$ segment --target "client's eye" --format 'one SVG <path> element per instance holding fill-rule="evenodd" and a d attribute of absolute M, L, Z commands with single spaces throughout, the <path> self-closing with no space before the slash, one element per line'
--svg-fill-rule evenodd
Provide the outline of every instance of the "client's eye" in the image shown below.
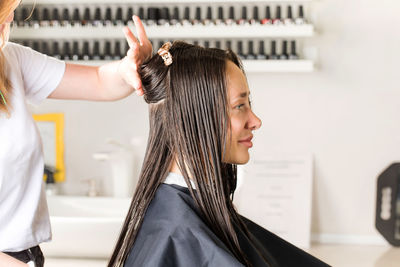
<path fill-rule="evenodd" d="M 240 104 L 235 107 L 237 109 L 241 109 L 244 105 L 245 104 Z"/>

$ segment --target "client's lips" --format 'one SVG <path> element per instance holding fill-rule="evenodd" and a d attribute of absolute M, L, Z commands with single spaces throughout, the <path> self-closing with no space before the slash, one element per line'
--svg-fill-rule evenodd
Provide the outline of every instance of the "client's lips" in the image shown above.
<path fill-rule="evenodd" d="M 239 143 L 249 148 L 251 148 L 253 145 L 252 141 L 251 141 L 253 137 L 252 135 L 250 136 L 249 136 L 240 140 L 239 139 Z"/>

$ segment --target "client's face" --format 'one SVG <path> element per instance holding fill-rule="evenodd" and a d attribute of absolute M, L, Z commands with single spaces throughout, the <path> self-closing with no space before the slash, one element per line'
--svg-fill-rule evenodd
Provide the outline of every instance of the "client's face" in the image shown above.
<path fill-rule="evenodd" d="M 230 120 L 231 132 L 228 131 L 227 142 L 227 149 L 224 162 L 235 164 L 246 164 L 249 160 L 249 150 L 252 146 L 253 131 L 261 127 L 261 120 L 255 115 L 251 109 L 249 97 L 250 92 L 244 75 L 240 69 L 232 62 L 228 61 L 227 66 L 228 103 L 230 114 Z"/>

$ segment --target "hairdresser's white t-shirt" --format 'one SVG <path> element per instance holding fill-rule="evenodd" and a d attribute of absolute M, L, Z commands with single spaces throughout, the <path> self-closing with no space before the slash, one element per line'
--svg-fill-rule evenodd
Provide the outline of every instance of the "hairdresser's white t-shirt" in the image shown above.
<path fill-rule="evenodd" d="M 49 217 L 43 182 L 43 171 L 44 165 L 41 139 L 37 128 L 27 106 L 27 102 L 37 104 L 46 98 L 58 86 L 65 72 L 65 63 L 36 52 L 31 49 L 12 43 L 7 43 L 3 50 L 6 60 L 6 73 L 12 85 L 12 93 L 10 98 L 11 110 L 11 117 L 7 118 L 6 113 L 0 112 L 0 251 L 14 252 L 24 250 L 51 239 L 51 233 Z"/>

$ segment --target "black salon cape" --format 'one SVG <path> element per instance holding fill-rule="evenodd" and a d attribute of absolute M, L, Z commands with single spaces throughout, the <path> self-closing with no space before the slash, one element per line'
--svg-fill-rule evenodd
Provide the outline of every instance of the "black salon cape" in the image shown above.
<path fill-rule="evenodd" d="M 136 240 L 123 266 L 128 267 L 192 267 L 201 266 L 230 267 L 243 266 L 232 254 L 223 243 L 206 225 L 199 216 L 198 211 L 188 189 L 175 185 L 161 184 L 147 210 Z M 258 246 L 266 258 L 272 259 L 276 266 L 291 267 L 289 266 L 320 267 L 330 266 L 321 261 L 259 226 L 246 218 L 242 217 L 250 232 L 258 242 Z M 237 230 L 237 234 L 241 248 L 254 267 L 268 266 L 255 250 L 254 246 L 250 243 L 241 230 Z"/>

